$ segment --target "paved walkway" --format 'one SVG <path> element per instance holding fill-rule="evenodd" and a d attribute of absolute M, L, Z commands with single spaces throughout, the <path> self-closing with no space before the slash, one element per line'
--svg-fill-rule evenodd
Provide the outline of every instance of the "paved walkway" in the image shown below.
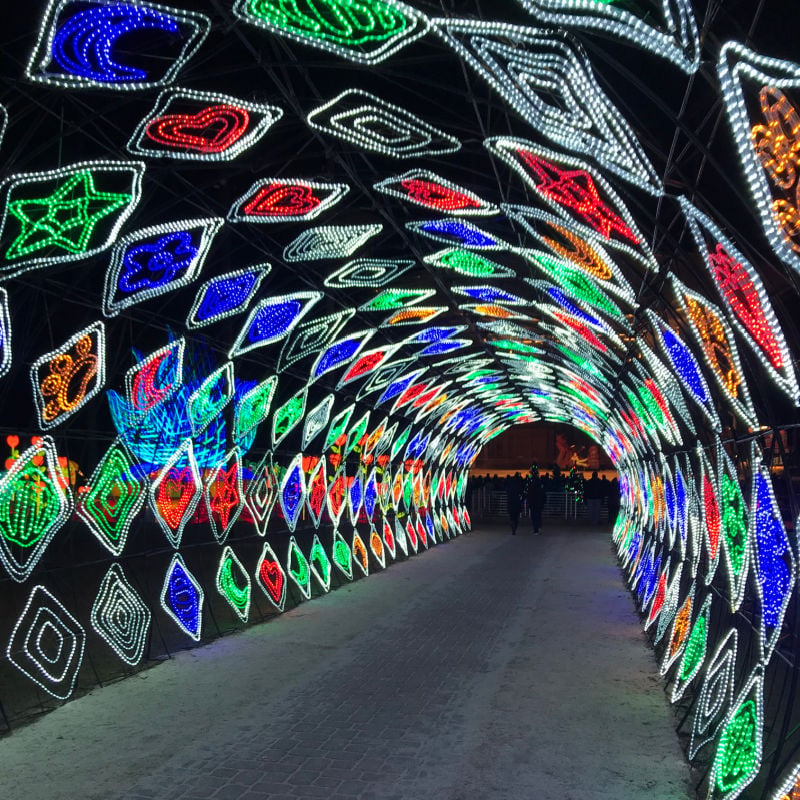
<path fill-rule="evenodd" d="M 68 704 L 0 742 L 0 796 L 6 800 L 129 800 L 329 798 L 333 800 L 511 800 L 686 800 L 689 771 L 681 753 L 653 658 L 615 564 L 608 534 L 548 531 L 543 536 L 509 535 L 506 528 L 484 528 L 287 613 L 273 621 L 182 654 L 171 661 Z"/>

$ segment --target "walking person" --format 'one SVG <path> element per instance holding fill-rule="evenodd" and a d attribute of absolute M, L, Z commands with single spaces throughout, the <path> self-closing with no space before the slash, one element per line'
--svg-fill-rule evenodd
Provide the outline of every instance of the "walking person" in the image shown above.
<path fill-rule="evenodd" d="M 514 476 L 507 478 L 506 484 L 507 504 L 511 527 L 512 536 L 516 534 L 521 510 L 522 495 L 523 485 L 521 476 L 518 471 Z"/>
<path fill-rule="evenodd" d="M 526 498 L 531 517 L 533 533 L 538 535 L 542 522 L 542 513 L 546 499 L 546 493 L 536 467 L 533 467 L 529 477 L 526 492 Z"/>
<path fill-rule="evenodd" d="M 615 525 L 620 507 L 620 491 L 619 482 L 616 475 L 609 484 L 608 490 L 607 503 L 608 522 L 612 525 Z"/>
<path fill-rule="evenodd" d="M 600 522 L 600 509 L 602 497 L 602 484 L 598 477 L 597 471 L 594 471 L 589 481 L 586 482 L 584 490 L 584 496 L 587 503 L 590 524 L 596 527 Z"/>

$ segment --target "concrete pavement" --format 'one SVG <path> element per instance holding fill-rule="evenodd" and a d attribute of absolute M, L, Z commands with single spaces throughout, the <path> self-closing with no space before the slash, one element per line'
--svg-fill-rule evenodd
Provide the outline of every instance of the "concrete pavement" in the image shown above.
<path fill-rule="evenodd" d="M 615 563 L 609 534 L 547 529 L 542 537 L 481 524 L 474 532 L 284 614 L 273 621 L 183 653 L 168 662 L 115 685 L 96 690 L 0 740 L 0 796 L 7 800 L 212 798 L 262 800 L 279 798 L 489 800 L 526 797 L 535 800 L 685 800 L 689 776 L 653 657 Z"/>

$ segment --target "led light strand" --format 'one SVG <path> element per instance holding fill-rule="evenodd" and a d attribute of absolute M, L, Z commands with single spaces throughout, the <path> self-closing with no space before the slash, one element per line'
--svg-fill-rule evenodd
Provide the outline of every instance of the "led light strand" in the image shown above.
<path fill-rule="evenodd" d="M 72 694 L 82 662 L 85 648 L 86 634 L 82 626 L 55 597 L 44 586 L 38 585 L 32 589 L 22 613 L 15 624 L 6 649 L 6 653 L 10 663 L 48 694 L 60 700 L 66 700 Z"/>
<path fill-rule="evenodd" d="M 332 100 L 309 113 L 306 121 L 312 128 L 352 143 L 365 149 L 394 158 L 414 158 L 452 153 L 461 149 L 461 143 L 455 138 L 433 127 L 417 116 L 364 91 L 352 89 L 342 93 Z"/>

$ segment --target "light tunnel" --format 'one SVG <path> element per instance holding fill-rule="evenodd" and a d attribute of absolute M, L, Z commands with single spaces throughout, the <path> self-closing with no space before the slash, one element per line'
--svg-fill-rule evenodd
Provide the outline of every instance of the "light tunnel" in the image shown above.
<path fill-rule="evenodd" d="M 4 463 L 0 487 L 0 706 L 5 727 L 184 649 L 268 617 L 470 531 L 465 482 L 480 448 L 515 424 L 562 422 L 586 432 L 612 459 L 620 475 L 622 507 L 612 539 L 655 653 L 703 798 L 800 798 L 796 501 L 800 242 L 800 62 L 797 10 L 778 0 L 750 4 L 707 0 L 444 0 L 223 0 L 169 5 L 101 0 L 37 0 L 2 11 L 5 72 L 0 99 L 0 378 Z"/>

